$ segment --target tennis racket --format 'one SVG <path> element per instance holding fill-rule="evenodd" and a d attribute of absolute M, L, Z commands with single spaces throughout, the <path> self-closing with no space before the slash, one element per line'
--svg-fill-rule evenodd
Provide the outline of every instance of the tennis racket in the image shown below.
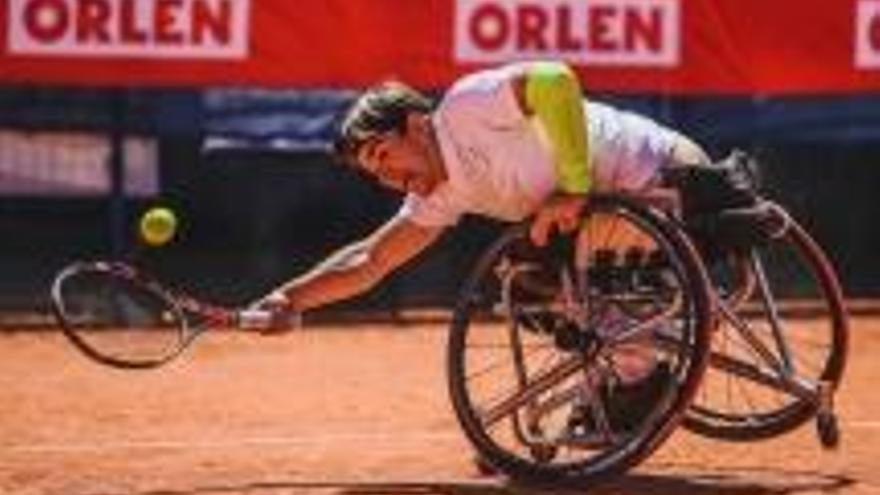
<path fill-rule="evenodd" d="M 79 262 L 71 263 L 57 274 L 51 289 L 51 303 L 53 312 L 63 332 L 78 350 L 98 363 L 124 369 L 141 369 L 158 367 L 176 358 L 203 332 L 212 328 L 230 327 L 271 328 L 276 322 L 275 315 L 269 311 L 255 310 L 235 310 L 203 302 L 165 286 L 149 275 L 126 263 L 110 261 Z"/>

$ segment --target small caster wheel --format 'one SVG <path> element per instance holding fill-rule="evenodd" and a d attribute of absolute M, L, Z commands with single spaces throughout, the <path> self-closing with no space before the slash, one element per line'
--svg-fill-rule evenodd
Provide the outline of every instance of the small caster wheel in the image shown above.
<path fill-rule="evenodd" d="M 820 412 L 816 417 L 816 424 L 817 432 L 820 442 L 825 449 L 835 449 L 839 446 L 840 438 L 840 432 L 836 414 L 825 412 Z"/>
<path fill-rule="evenodd" d="M 537 463 L 544 464 L 548 463 L 554 459 L 558 452 L 558 448 L 553 445 L 536 445 L 529 448 L 532 457 Z"/>

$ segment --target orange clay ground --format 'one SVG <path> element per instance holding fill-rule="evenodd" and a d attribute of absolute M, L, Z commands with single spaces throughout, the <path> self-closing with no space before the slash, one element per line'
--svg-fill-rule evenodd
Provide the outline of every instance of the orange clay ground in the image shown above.
<path fill-rule="evenodd" d="M 100 367 L 82 358 L 55 332 L 6 332 L 0 335 L 0 494 L 127 495 L 289 494 L 295 493 L 371 495 L 491 495 L 577 492 L 533 489 L 512 485 L 501 478 L 479 477 L 470 462 L 470 449 L 458 428 L 447 398 L 444 373 L 445 325 L 321 326 L 293 334 L 271 337 L 224 332 L 206 336 L 180 360 L 155 372 L 123 372 Z M 616 481 L 589 491 L 601 495 L 828 495 L 880 494 L 880 319 L 857 318 L 852 321 L 852 353 L 847 377 L 838 399 L 844 437 L 839 451 L 822 451 L 810 425 L 782 438 L 746 445 L 703 440 L 681 430 L 644 465 Z"/>

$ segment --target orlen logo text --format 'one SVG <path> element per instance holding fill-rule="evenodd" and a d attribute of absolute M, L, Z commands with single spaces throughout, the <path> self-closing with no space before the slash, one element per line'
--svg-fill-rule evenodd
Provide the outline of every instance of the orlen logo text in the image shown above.
<path fill-rule="evenodd" d="M 458 60 L 464 62 L 497 62 L 516 59 L 549 58 L 563 59 L 582 65 L 595 65 L 674 66 L 680 61 L 680 0 L 456 0 L 455 53 Z"/>
<path fill-rule="evenodd" d="M 8 50 L 13 54 L 112 57 L 238 59 L 247 55 L 250 0 L 9 0 Z"/>
<path fill-rule="evenodd" d="M 855 65 L 860 68 L 871 69 L 880 68 L 880 0 L 860 0 L 857 6 L 855 33 Z"/>

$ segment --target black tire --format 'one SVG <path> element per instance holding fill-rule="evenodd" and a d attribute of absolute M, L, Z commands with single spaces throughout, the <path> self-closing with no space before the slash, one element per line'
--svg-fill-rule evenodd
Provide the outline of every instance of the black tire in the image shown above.
<path fill-rule="evenodd" d="M 788 226 L 784 233 L 754 248 L 750 252 L 737 254 L 711 271 L 717 287 L 721 285 L 717 277 L 724 278 L 725 266 L 752 266 L 751 256 L 765 269 L 771 298 L 778 311 L 782 336 L 789 349 L 796 376 L 817 388 L 828 387 L 833 393 L 843 377 L 848 351 L 848 319 L 843 294 L 834 269 L 823 251 L 801 226 L 777 206 L 779 214 L 787 217 Z M 820 397 L 794 393 L 759 383 L 741 373 L 730 373 L 730 362 L 744 370 L 754 369 L 763 362 L 736 329 L 734 322 L 746 322 L 763 344 L 779 358 L 781 354 L 772 334 L 768 308 L 756 301 L 761 292 L 758 285 L 753 298 L 736 305 L 732 312 L 735 316 L 721 314 L 718 318 L 719 326 L 714 335 L 710 362 L 703 384 L 683 422 L 684 427 L 698 434 L 713 438 L 735 441 L 753 441 L 777 436 L 795 429 L 813 418 L 820 409 Z"/>
<path fill-rule="evenodd" d="M 610 219 L 641 233 L 666 255 L 668 278 L 653 304 L 665 311 L 664 301 L 675 300 L 667 325 L 672 329 L 665 338 L 650 337 L 650 343 L 665 342 L 650 352 L 664 353 L 658 358 L 669 364 L 673 378 L 665 383 L 661 399 L 631 432 L 619 433 L 604 427 L 605 440 L 595 446 L 573 445 L 550 424 L 552 416 L 568 417 L 570 404 L 553 399 L 565 396 L 563 388 L 578 389 L 580 382 L 615 365 L 614 337 L 597 337 L 603 327 L 578 327 L 577 336 L 584 336 L 575 347 L 561 335 L 571 330 L 571 324 L 547 324 L 555 316 L 526 309 L 535 302 L 524 302 L 529 295 L 509 289 L 510 284 L 496 280 L 527 238 L 527 225 L 513 227 L 484 252 L 460 293 L 449 335 L 447 361 L 449 394 L 458 420 L 480 459 L 513 478 L 524 482 L 591 483 L 603 481 L 638 464 L 660 446 L 678 424 L 699 384 L 707 362 L 713 313 L 707 274 L 689 240 L 677 225 L 661 213 L 624 198 L 596 196 L 584 214 L 583 230 L 598 223 L 597 218 Z M 635 290 L 621 295 L 604 295 L 580 285 L 581 304 L 590 317 L 634 298 Z M 483 361 L 485 355 L 497 352 L 513 366 L 495 366 L 494 355 Z M 507 313 L 500 319 L 494 309 L 504 293 Z M 558 377 L 543 389 L 534 384 L 559 371 Z M 644 317 L 643 312 L 623 315 L 627 321 Z M 505 389 L 507 375 L 512 375 L 513 390 Z M 542 364 L 536 367 L 522 361 L 532 357 Z M 531 294 L 539 300 L 545 293 L 537 288 Z M 507 438 L 500 425 L 510 425 L 511 431 Z M 578 270 L 578 280 L 583 280 L 589 270 Z M 496 386 L 506 394 L 498 401 Z M 508 412 L 504 404 L 515 402 Z M 552 284 L 553 277 L 544 277 L 544 281 Z M 530 386 L 539 391 L 529 395 Z M 491 340 L 497 333 L 503 340 Z M 626 302 L 628 312 L 634 303 Z"/>

